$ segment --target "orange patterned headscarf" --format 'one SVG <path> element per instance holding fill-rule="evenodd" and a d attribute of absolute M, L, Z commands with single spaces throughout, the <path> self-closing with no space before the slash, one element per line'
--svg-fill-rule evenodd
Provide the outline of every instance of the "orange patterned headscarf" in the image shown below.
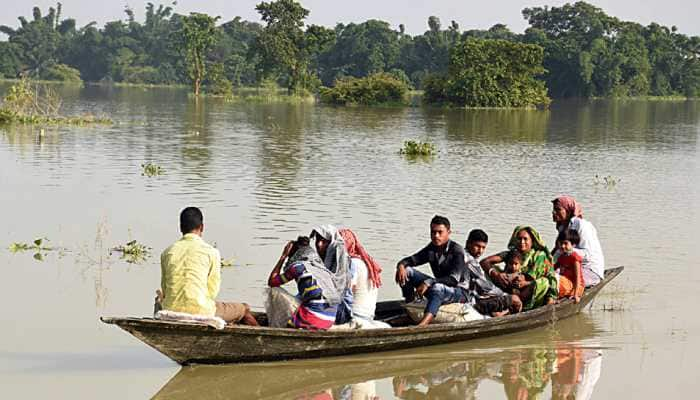
<path fill-rule="evenodd" d="M 343 227 L 339 232 L 343 239 L 348 254 L 353 258 L 359 258 L 367 265 L 369 279 L 375 287 L 379 288 L 381 285 L 381 272 L 382 270 L 380 266 L 366 251 L 360 243 L 355 233 L 349 229 Z"/>
<path fill-rule="evenodd" d="M 565 195 L 561 195 L 551 202 L 560 206 L 565 210 L 566 210 L 568 219 L 575 217 L 583 218 L 583 213 L 582 208 L 578 202 L 571 196 Z"/>

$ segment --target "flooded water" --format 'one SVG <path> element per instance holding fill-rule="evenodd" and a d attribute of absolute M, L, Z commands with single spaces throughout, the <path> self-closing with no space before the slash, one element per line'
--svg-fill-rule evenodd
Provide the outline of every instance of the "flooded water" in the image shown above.
<path fill-rule="evenodd" d="M 229 103 L 212 100 L 195 102 L 179 90 L 82 88 L 63 89 L 65 113 L 105 114 L 117 122 L 112 126 L 81 127 L 0 127 L 0 207 L 4 228 L 0 233 L 0 262 L 4 283 L 0 292 L 0 386 L 9 398 L 67 397 L 82 398 L 316 398 L 320 399 L 467 398 L 647 398 L 693 396 L 700 368 L 699 267 L 700 253 L 695 228 L 700 226 L 700 102 L 640 101 L 555 102 L 549 111 L 526 111 L 338 108 L 307 105 Z M 489 254 L 503 249 L 515 224 L 533 224 L 551 244 L 555 235 L 550 200 L 560 193 L 571 193 L 583 204 L 585 216 L 597 226 L 608 266 L 625 265 L 625 272 L 606 288 L 587 312 L 551 327 L 501 337 L 407 351 L 320 360 L 216 367 L 202 366 L 182 368 L 118 328 L 99 323 L 99 316 L 145 316 L 152 312 L 153 293 L 160 283 L 159 253 L 178 237 L 178 212 L 187 205 L 201 206 L 205 215 L 205 239 L 216 244 L 224 258 L 234 258 L 233 266 L 224 270 L 220 299 L 243 301 L 262 309 L 262 289 L 285 241 L 309 232 L 314 223 L 339 223 L 353 228 L 384 268 L 381 300 L 400 297 L 392 276 L 396 261 L 428 243 L 429 220 L 436 212 L 451 218 L 454 239 L 463 244 L 469 229 L 479 227 L 490 233 Z M 397 153 L 404 139 L 430 140 L 440 151 L 431 159 L 408 160 Z M 134 239 L 154 249 L 146 262 L 130 263 L 108 249 Z M 10 252 L 12 242 L 29 242 L 42 236 L 61 250 Z M 161 176 L 143 177 L 141 163 L 154 162 L 165 170 Z M 595 184 L 595 176 L 613 176 L 617 185 Z"/>

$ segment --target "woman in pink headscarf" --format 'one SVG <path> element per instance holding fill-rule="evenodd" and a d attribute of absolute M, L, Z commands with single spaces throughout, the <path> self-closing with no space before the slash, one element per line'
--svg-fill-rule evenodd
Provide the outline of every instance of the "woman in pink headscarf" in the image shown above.
<path fill-rule="evenodd" d="M 599 283 L 603 279 L 604 275 L 605 260 L 596 229 L 591 222 L 583 218 L 582 206 L 571 196 L 563 195 L 552 200 L 553 205 L 552 216 L 558 231 L 574 230 L 580 235 L 580 240 L 578 248 L 581 252 L 583 256 L 582 266 L 584 282 L 587 287 L 593 286 Z"/>

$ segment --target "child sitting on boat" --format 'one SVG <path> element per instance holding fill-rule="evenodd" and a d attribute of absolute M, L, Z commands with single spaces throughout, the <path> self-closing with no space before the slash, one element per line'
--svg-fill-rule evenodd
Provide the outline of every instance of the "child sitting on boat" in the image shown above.
<path fill-rule="evenodd" d="M 572 298 L 578 304 L 584 291 L 585 285 L 582 268 L 583 257 L 580 250 L 576 248 L 580 241 L 579 233 L 575 230 L 570 229 L 561 232 L 557 238 L 557 251 L 555 254 L 555 270 L 557 270 L 559 275 L 559 299 L 568 298 Z"/>

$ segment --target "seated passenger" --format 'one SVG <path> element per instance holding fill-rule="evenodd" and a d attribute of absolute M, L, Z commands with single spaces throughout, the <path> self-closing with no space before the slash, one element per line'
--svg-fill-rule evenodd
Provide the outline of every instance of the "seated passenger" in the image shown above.
<path fill-rule="evenodd" d="M 321 259 L 306 237 L 300 237 L 297 241 L 288 243 L 285 247 L 280 258 L 270 274 L 267 284 L 274 289 L 294 279 L 297 285 L 300 304 L 288 322 L 288 326 L 295 328 L 313 330 L 327 330 L 333 325 L 336 318 L 337 307 L 341 300 L 341 292 L 337 287 L 331 272 L 326 269 Z M 284 264 L 284 271 L 280 270 Z"/>
<path fill-rule="evenodd" d="M 514 231 L 509 242 L 509 250 L 488 257 L 481 262 L 483 269 L 496 284 L 502 289 L 507 289 L 509 284 L 507 274 L 498 270 L 494 265 L 505 261 L 510 252 L 520 252 L 523 258 L 521 270 L 525 277 L 518 285 L 520 291 L 519 296 L 523 303 L 523 310 L 529 310 L 547 304 L 553 304 L 558 296 L 558 285 L 552 262 L 551 254 L 534 228 L 527 226 L 517 226 Z"/>
<path fill-rule="evenodd" d="M 227 323 L 236 323 L 241 322 L 248 325 L 258 325 L 257 321 L 250 312 L 249 306 L 244 303 L 225 302 L 215 301 L 220 289 L 221 275 L 221 257 L 219 251 L 204 241 L 202 235 L 204 230 L 203 213 L 196 207 L 187 207 L 180 213 L 180 229 L 183 235 L 180 239 L 162 252 L 161 259 L 161 290 L 157 299 L 156 307 L 164 310 L 199 315 L 220 317 Z"/>
<path fill-rule="evenodd" d="M 436 215 L 430 222 L 431 241 L 428 245 L 413 255 L 405 258 L 398 262 L 395 280 L 400 285 L 406 302 L 412 302 L 416 295 L 427 297 L 427 303 L 422 320 L 417 325 L 426 326 L 433 320 L 441 305 L 453 303 L 465 303 L 468 299 L 469 283 L 466 270 L 464 249 L 458 244 L 450 239 L 450 223 L 447 218 Z M 414 267 L 429 263 L 435 278 L 431 277 L 419 271 Z"/>
<path fill-rule="evenodd" d="M 570 298 L 574 299 L 575 303 L 579 303 L 584 291 L 585 286 L 582 269 L 582 262 L 583 258 L 579 249 L 575 248 L 579 242 L 579 237 L 577 231 L 573 230 L 569 230 L 559 233 L 557 240 L 557 256 L 555 262 L 555 269 L 559 274 L 559 298 Z"/>
<path fill-rule="evenodd" d="M 351 285 L 353 296 L 353 300 L 351 312 L 353 322 L 360 328 L 385 328 L 390 326 L 380 321 L 374 321 L 376 305 L 378 294 L 378 289 L 381 285 L 381 268 L 377 262 L 369 255 L 360 243 L 355 233 L 349 229 L 340 229 L 339 232 L 343 239 L 345 247 L 351 259 L 351 268 L 352 274 Z"/>
<path fill-rule="evenodd" d="M 517 251 L 512 251 L 507 254 L 505 259 L 504 278 L 506 285 L 505 289 L 508 293 L 519 294 L 519 290 L 521 285 L 520 281 L 525 279 L 525 275 L 521 271 L 522 261 L 523 259 L 521 253 Z"/>
<path fill-rule="evenodd" d="M 589 220 L 583 218 L 583 214 L 581 206 L 572 196 L 560 196 L 552 201 L 553 206 L 552 215 L 553 220 L 559 233 L 572 229 L 578 233 L 581 242 L 577 246 L 582 254 L 582 267 L 583 277 L 586 287 L 597 285 L 604 277 L 605 261 L 601 245 L 598 237 L 597 230 Z"/>
<path fill-rule="evenodd" d="M 315 240 L 315 247 L 325 266 L 336 278 L 338 285 L 341 290 L 342 299 L 338 307 L 335 324 L 340 325 L 348 323 L 352 318 L 352 311 L 354 299 L 351 284 L 352 277 L 356 274 L 352 269 L 355 265 L 352 261 L 345 246 L 344 240 L 337 227 L 330 225 L 321 225 L 313 228 L 311 232 L 310 237 Z"/>
<path fill-rule="evenodd" d="M 469 278 L 469 289 L 474 300 L 474 308 L 480 313 L 484 315 L 497 316 L 502 315 L 512 308 L 514 312 L 518 312 L 522 308 L 522 304 L 517 296 L 505 293 L 486 277 L 483 270 L 480 265 L 479 260 L 486 248 L 488 243 L 488 236 L 483 230 L 475 229 L 469 233 L 465 246 L 465 262 Z"/>

